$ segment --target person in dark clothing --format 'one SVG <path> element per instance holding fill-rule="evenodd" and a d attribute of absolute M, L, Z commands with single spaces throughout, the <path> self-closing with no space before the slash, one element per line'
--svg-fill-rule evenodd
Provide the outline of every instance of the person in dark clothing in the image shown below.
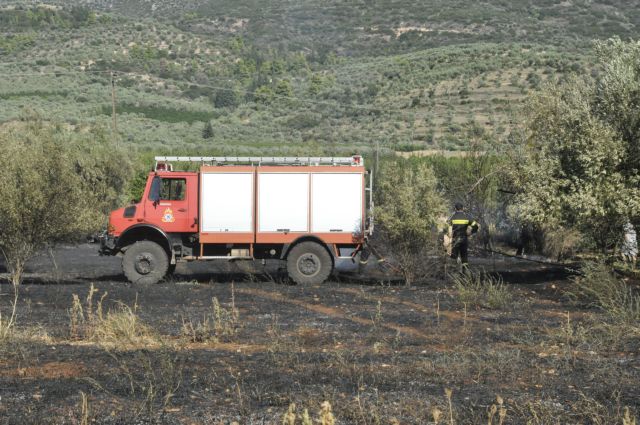
<path fill-rule="evenodd" d="M 465 212 L 462 203 L 455 203 L 455 211 L 448 221 L 449 229 L 449 233 L 452 241 L 451 258 L 457 260 L 459 257 L 463 266 L 468 265 L 468 244 L 469 228 L 471 231 L 471 235 L 477 233 L 480 227 L 478 223 L 474 220 Z"/>

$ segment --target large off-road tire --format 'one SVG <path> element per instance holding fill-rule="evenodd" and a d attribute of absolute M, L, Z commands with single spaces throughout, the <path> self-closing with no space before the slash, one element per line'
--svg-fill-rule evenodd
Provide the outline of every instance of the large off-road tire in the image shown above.
<path fill-rule="evenodd" d="M 299 285 L 313 285 L 322 283 L 327 280 L 333 269 L 333 265 L 331 257 L 329 253 L 324 247 L 317 243 L 313 242 L 302 242 L 292 248 L 287 257 L 287 271 L 290 278 Z"/>
<path fill-rule="evenodd" d="M 161 246 L 154 242 L 150 241 L 139 241 L 130 246 L 125 252 L 122 263 L 123 272 L 129 281 L 133 283 L 150 284 L 155 284 L 164 278 L 168 270 L 169 264 L 169 260 L 166 252 Z"/>

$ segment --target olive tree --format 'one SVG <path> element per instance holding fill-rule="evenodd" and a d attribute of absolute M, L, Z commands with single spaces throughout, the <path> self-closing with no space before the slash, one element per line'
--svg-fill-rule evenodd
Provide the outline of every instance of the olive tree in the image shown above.
<path fill-rule="evenodd" d="M 0 147 L 3 153 L 0 159 L 0 246 L 14 290 L 14 301 L 11 315 L 1 323 L 4 330 L 11 329 L 15 322 L 18 287 L 22 281 L 25 264 L 36 252 L 57 243 L 77 240 L 105 225 L 105 212 L 113 207 L 118 201 L 127 181 L 130 165 L 122 152 L 112 147 L 100 131 L 89 131 L 75 132 L 63 125 L 44 122 L 38 117 L 31 117 L 21 122 L 13 123 L 0 133 Z"/>
<path fill-rule="evenodd" d="M 376 221 L 380 230 L 382 241 L 389 251 L 390 256 L 396 260 L 408 285 L 433 270 L 433 264 L 427 260 L 435 251 L 437 244 L 437 224 L 445 212 L 445 201 L 437 189 L 437 180 L 431 168 L 424 163 L 413 164 L 408 160 L 394 159 L 382 162 L 377 178 L 376 189 Z"/>
<path fill-rule="evenodd" d="M 449 203 L 462 202 L 467 212 L 481 224 L 480 238 L 486 247 L 492 248 L 493 229 L 497 226 L 498 221 L 502 219 L 504 202 L 498 190 L 500 184 L 506 173 L 507 168 L 505 158 L 501 151 L 502 146 L 494 136 L 474 122 L 465 132 L 465 150 L 464 155 L 448 157 L 443 155 L 434 155 L 423 159 L 432 166 L 438 180 L 438 186 Z"/>
<path fill-rule="evenodd" d="M 637 219 L 640 214 L 640 44 L 613 39 L 606 42 L 597 42 L 595 49 L 599 64 L 599 73 L 596 77 L 584 76 L 573 76 L 564 83 L 550 86 L 530 99 L 526 107 L 524 141 L 519 157 L 514 156 L 514 177 L 520 188 L 514 207 L 515 214 L 525 221 L 546 227 L 578 230 L 603 252 L 620 238 L 624 221 Z"/>

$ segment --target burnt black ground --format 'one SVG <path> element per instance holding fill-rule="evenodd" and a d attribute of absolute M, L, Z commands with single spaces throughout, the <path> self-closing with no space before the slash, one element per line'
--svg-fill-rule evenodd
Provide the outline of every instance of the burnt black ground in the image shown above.
<path fill-rule="evenodd" d="M 569 285 L 567 272 L 552 266 L 499 259 L 474 259 L 474 267 L 502 274 L 514 298 L 511 306 L 496 311 L 462 305 L 446 281 L 417 287 L 383 284 L 379 279 L 343 277 L 320 286 L 302 287 L 286 284 L 276 265 L 204 264 L 179 265 L 175 277 L 159 285 L 131 285 L 121 276 L 119 258 L 98 257 L 95 245 L 59 248 L 54 254 L 57 270 L 48 254 L 39 255 L 29 266 L 18 305 L 18 337 L 2 347 L 0 365 L 0 424 L 81 423 L 81 392 L 88 396 L 89 418 L 94 423 L 280 423 L 290 403 L 297 402 L 299 413 L 306 407 L 314 417 L 323 401 L 330 401 L 339 424 L 401 423 L 422 424 L 431 422 L 433 407 L 449 412 L 444 390 L 451 389 L 455 423 L 487 423 L 487 410 L 500 394 L 508 411 L 505 423 L 619 423 L 624 406 L 637 407 L 640 393 L 639 335 L 609 324 L 598 311 L 581 309 L 566 302 L 563 289 Z M 106 293 L 104 310 L 137 305 L 137 315 L 162 341 L 106 348 L 95 342 L 71 337 L 69 310 L 75 293 L 84 302 L 92 284 L 97 290 L 94 301 Z M 210 313 L 214 296 L 228 312 L 233 302 L 240 314 L 231 334 L 207 341 L 190 341 L 183 330 L 183 322 L 197 323 Z M 0 309 L 5 314 L 9 307 L 11 286 L 1 284 Z"/>

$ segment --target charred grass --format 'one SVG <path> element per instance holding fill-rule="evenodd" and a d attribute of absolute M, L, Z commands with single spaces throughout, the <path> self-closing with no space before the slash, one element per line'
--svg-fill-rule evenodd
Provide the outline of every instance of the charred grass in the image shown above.
<path fill-rule="evenodd" d="M 20 302 L 19 327 L 0 343 L 0 423 L 47 424 L 129 423 L 242 424 L 481 424 L 563 424 L 568 423 L 631 424 L 637 414 L 640 336 L 636 323 L 617 320 L 600 308 L 577 304 L 565 294 L 574 290 L 576 282 L 565 281 L 531 285 L 517 285 L 483 278 L 415 287 L 331 283 L 316 287 L 299 287 L 267 282 L 205 283 L 177 281 L 155 286 L 130 286 L 120 282 L 103 281 L 87 285 L 24 285 Z M 486 289 L 498 291 L 497 302 L 488 301 Z M 1 308 L 7 309 L 6 297 L 0 297 Z"/>

